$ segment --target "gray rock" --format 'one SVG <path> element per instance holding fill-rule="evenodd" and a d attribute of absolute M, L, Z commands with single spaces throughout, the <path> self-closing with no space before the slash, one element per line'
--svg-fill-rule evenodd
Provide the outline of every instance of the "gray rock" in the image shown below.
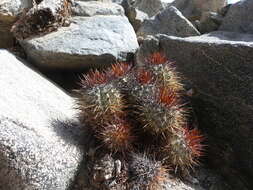
<path fill-rule="evenodd" d="M 14 56 L 5 50 L 0 50 L 0 56 L 1 60 L 0 69 L 0 84 L 2 88 L 0 95 L 0 189 L 9 190 L 27 189 L 32 190 L 63 190 L 69 187 L 83 158 L 84 147 L 82 145 L 82 137 L 80 129 L 74 119 L 77 112 L 73 108 L 73 99 L 38 73 L 29 68 Z"/>
<path fill-rule="evenodd" d="M 132 17 L 134 18 L 133 25 L 134 29 L 137 31 L 140 27 L 143 22 L 147 19 L 148 19 L 148 15 L 145 13 L 137 9 L 134 9 L 132 13 L 133 15 Z M 131 19 L 131 14 L 130 17 Z"/>
<path fill-rule="evenodd" d="M 17 20 L 17 16 L 22 13 L 22 11 L 26 8 L 30 8 L 32 5 L 32 0 L 1 0 L 0 3 L 0 48 L 5 48 L 9 47 L 13 45 L 13 36 L 10 32 L 11 27 L 13 23 Z"/>
<path fill-rule="evenodd" d="M 200 189 L 207 190 L 232 190 L 231 184 L 230 186 L 225 179 L 213 169 L 202 167 L 198 167 L 200 168 L 196 168 L 192 175 L 193 176 L 187 176 L 185 180 L 189 183 L 190 183 L 192 188 L 195 190 L 202 190 Z"/>
<path fill-rule="evenodd" d="M 4 22 L 0 20 L 0 48 L 7 48 L 11 47 L 14 43 L 14 38 L 12 34 L 11 35 L 10 30 L 12 26 L 13 22 L 11 23 L 6 23 L 4 20 Z"/>
<path fill-rule="evenodd" d="M 135 0 L 131 1 L 132 0 L 123 0 L 121 3 L 125 11 L 125 15 L 128 17 L 129 21 L 132 25 L 135 31 L 137 31 L 140 27 L 144 20 L 149 18 L 149 16 L 145 13 L 144 12 L 137 9 L 134 5 Z"/>
<path fill-rule="evenodd" d="M 218 29 L 222 22 L 223 18 L 223 17 L 218 14 L 214 12 L 206 12 L 202 14 L 200 21 L 199 26 L 197 27 L 199 31 L 203 34 L 204 33 L 208 33 L 213 31 L 218 30 Z"/>
<path fill-rule="evenodd" d="M 148 15 L 148 17 L 151 17 L 158 13 L 161 10 L 163 10 L 164 6 L 163 2 L 160 0 L 151 0 L 153 1 L 147 0 L 122 0 L 121 3 L 121 4 L 124 8 L 127 13 L 126 9 L 129 9 L 130 7 L 134 9 L 136 9 Z"/>
<path fill-rule="evenodd" d="M 150 17 L 154 16 L 156 14 L 161 10 L 164 8 L 162 3 L 161 0 L 151 0 L 153 1 L 147 0 L 135 0 L 134 7 L 141 11 L 145 13 Z"/>
<path fill-rule="evenodd" d="M 227 4 L 227 0 L 175 0 L 175 1 L 171 3 L 171 5 L 176 7 L 181 11 L 183 15 L 191 21 L 199 20 L 202 15 L 203 12 L 207 12 L 209 11 L 216 12 Z"/>
<path fill-rule="evenodd" d="M 174 0 L 161 0 L 163 7 L 169 6 L 173 1 L 174 3 Z"/>
<path fill-rule="evenodd" d="M 170 3 L 165 3 L 164 0 L 151 0 L 153 1 L 147 0 L 122 0 L 121 4 L 125 10 L 126 15 L 136 31 L 138 31 L 138 30 L 143 22 L 145 20 L 159 13 L 159 11 L 161 11 Z"/>
<path fill-rule="evenodd" d="M 242 0 L 235 4 L 231 5 L 227 13 L 219 30 L 230 31 L 235 32 L 248 33 L 253 34 L 253 11 L 252 13 L 253 5 L 253 1 L 251 0 Z"/>
<path fill-rule="evenodd" d="M 222 17 L 226 16 L 226 15 L 228 11 L 231 6 L 231 4 L 228 4 L 222 8 L 218 11 L 218 14 L 222 16 Z"/>
<path fill-rule="evenodd" d="M 0 3 L 0 19 L 3 19 L 13 21 L 18 14 L 22 13 L 23 9 L 28 8 L 30 8 L 32 5 L 32 0 L 2 0 Z"/>
<path fill-rule="evenodd" d="M 123 1 L 124 0 L 112 0 L 113 3 L 121 4 Z"/>
<path fill-rule="evenodd" d="M 106 3 L 112 3 L 112 0 L 77 0 L 80 1 L 88 2 L 93 1 L 98 1 Z"/>
<path fill-rule="evenodd" d="M 149 18 L 147 14 L 135 8 L 131 7 L 130 6 L 127 16 L 135 31 L 139 31 L 138 30 L 144 21 Z"/>
<path fill-rule="evenodd" d="M 105 15 L 119 15 L 124 16 L 124 8 L 119 5 L 115 3 L 105 3 L 98 1 L 92 1 L 88 2 L 80 1 L 75 1 L 73 6 L 72 9 L 72 14 L 76 16 L 86 16 Z"/>
<path fill-rule="evenodd" d="M 159 34 L 164 34 L 177 36 L 184 37 L 191 36 L 195 36 L 200 34 L 196 28 L 192 25 L 190 21 L 189 21 L 182 15 L 178 9 L 172 6 L 168 7 L 159 13 L 154 17 L 148 20 L 145 20 L 140 28 L 137 33 L 138 36 L 143 36 Z"/>
<path fill-rule="evenodd" d="M 107 64 L 114 63 L 116 59 L 122 61 L 127 59 L 129 55 L 133 54 L 138 47 L 137 39 L 134 31 L 127 18 L 122 16 L 95 16 L 91 17 L 75 17 L 71 19 L 72 24 L 68 27 L 61 28 L 56 32 L 51 33 L 47 35 L 26 40 L 21 42 L 27 54 L 29 59 L 33 61 L 38 66 L 50 69 L 54 69 L 56 68 L 66 70 L 70 69 L 73 70 L 79 70 L 91 67 L 103 67 Z"/>
<path fill-rule="evenodd" d="M 199 127 L 207 134 L 208 144 L 207 154 L 209 163 L 229 179 L 234 188 L 232 189 L 246 189 L 252 185 L 253 167 L 253 143 L 252 139 L 253 133 L 253 97 L 253 69 L 252 65 L 253 55 L 253 35 L 240 34 L 236 33 L 218 31 L 208 34 L 196 37 L 181 38 L 163 35 L 157 36 L 158 45 L 153 49 L 158 50 L 163 50 L 168 57 L 174 62 L 177 69 L 185 79 L 186 87 L 194 89 L 195 94 L 192 99 L 193 107 L 199 120 Z M 137 54 L 137 61 L 141 62 L 146 58 L 146 54 L 149 41 L 144 42 Z M 153 47 L 155 43 L 150 46 Z"/>

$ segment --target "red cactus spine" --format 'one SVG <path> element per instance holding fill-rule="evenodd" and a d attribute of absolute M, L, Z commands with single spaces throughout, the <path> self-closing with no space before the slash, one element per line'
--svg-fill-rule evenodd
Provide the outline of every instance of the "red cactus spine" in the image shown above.
<path fill-rule="evenodd" d="M 129 123 L 120 119 L 115 119 L 115 120 L 108 123 L 103 126 L 102 127 L 99 131 L 98 137 L 108 149 L 115 153 L 118 152 L 125 153 L 133 150 L 133 144 L 134 138 L 132 130 L 132 128 Z"/>
<path fill-rule="evenodd" d="M 110 68 L 107 72 L 112 74 L 112 76 L 114 76 L 116 78 L 122 77 L 126 75 L 131 69 L 132 68 L 131 64 L 130 64 L 126 62 L 121 62 L 119 63 L 113 64 L 111 68 L 111 70 Z"/>
<path fill-rule="evenodd" d="M 81 84 L 82 88 L 84 88 L 93 87 L 98 85 L 105 84 L 108 82 L 108 78 L 106 73 L 98 71 L 99 70 L 94 70 L 96 71 L 92 71 L 85 75 L 83 75 L 83 79 L 81 79 Z"/>
<path fill-rule="evenodd" d="M 139 84 L 143 85 L 152 83 L 154 79 L 152 72 L 148 71 L 143 68 L 141 68 L 137 70 L 136 75 L 137 80 L 139 83 Z"/>
<path fill-rule="evenodd" d="M 152 65 L 157 65 L 164 64 L 168 62 L 169 62 L 168 58 L 166 57 L 164 53 L 158 52 L 156 52 L 152 54 L 146 59 L 146 63 Z"/>
<path fill-rule="evenodd" d="M 168 162 L 176 168 L 178 168 L 182 171 L 188 173 L 188 170 L 199 163 L 198 158 L 203 155 L 203 147 L 202 143 L 204 139 L 203 137 L 197 129 L 194 129 L 190 130 L 186 128 L 179 130 L 176 135 L 175 133 L 171 135 L 170 135 L 168 139 L 167 144 L 164 149 L 167 155 Z"/>

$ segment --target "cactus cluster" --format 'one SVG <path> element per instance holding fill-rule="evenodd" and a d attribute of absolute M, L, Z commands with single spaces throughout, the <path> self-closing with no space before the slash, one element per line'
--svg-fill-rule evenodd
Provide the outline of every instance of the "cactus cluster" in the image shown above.
<path fill-rule="evenodd" d="M 84 75 L 79 92 L 79 98 L 77 98 L 77 104 L 80 111 L 79 117 L 81 122 L 85 122 L 93 132 L 96 139 L 110 152 L 116 154 L 120 154 L 129 164 L 129 179 L 133 175 L 139 179 L 133 178 L 135 182 L 131 182 L 133 190 L 142 180 L 145 187 L 137 188 L 138 189 L 161 189 L 161 183 L 165 182 L 167 170 L 164 168 L 171 168 L 177 171 L 187 172 L 189 169 L 198 164 L 198 158 L 203 154 L 203 137 L 197 129 L 189 129 L 187 120 L 188 116 L 187 107 L 182 97 L 183 86 L 180 82 L 180 78 L 173 65 L 162 53 L 157 52 L 149 56 L 143 65 L 134 65 L 127 63 L 117 63 L 107 70 L 103 71 L 94 71 Z M 134 154 L 137 152 L 143 152 L 140 154 Z"/>

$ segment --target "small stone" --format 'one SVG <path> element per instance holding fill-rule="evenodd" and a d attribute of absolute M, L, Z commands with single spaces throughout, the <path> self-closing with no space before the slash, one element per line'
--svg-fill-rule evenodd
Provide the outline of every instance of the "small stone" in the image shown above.
<path fill-rule="evenodd" d="M 170 6 L 165 9 L 155 16 L 148 20 L 145 20 L 139 30 L 138 29 L 137 35 L 140 36 L 146 37 L 148 35 L 164 34 L 169 35 L 178 36 L 180 37 L 195 36 L 200 34 L 196 28 L 192 25 L 192 23 L 187 20 L 181 13 L 178 9 L 172 6 Z"/>
<path fill-rule="evenodd" d="M 115 170 L 116 176 L 119 176 L 121 173 L 122 165 L 120 160 L 116 160 L 115 163 Z"/>

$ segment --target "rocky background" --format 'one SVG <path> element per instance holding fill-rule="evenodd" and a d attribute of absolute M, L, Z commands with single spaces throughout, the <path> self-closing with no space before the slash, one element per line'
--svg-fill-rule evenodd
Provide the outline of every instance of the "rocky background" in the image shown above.
<path fill-rule="evenodd" d="M 61 190 L 84 190 L 93 189 L 87 180 L 87 161 L 85 155 L 90 154 L 89 145 L 90 139 L 76 118 L 77 114 L 74 103 L 75 94 L 73 90 L 77 88 L 82 74 L 93 68 L 104 68 L 117 61 L 133 61 L 141 63 L 152 52 L 163 51 L 170 60 L 174 62 L 184 81 L 185 88 L 191 92 L 191 100 L 200 128 L 207 138 L 206 156 L 202 159 L 202 165 L 189 177 L 182 179 L 173 177 L 164 189 L 183 190 L 224 190 L 228 189 L 245 190 L 253 188 L 253 55 L 253 0 L 243 0 L 231 5 L 225 0 L 176 0 L 170 3 L 164 0 L 101 0 L 97 1 L 79 0 L 0 0 L 0 7 L 0 87 L 0 162 L 0 189 L 7 190 L 32 189 Z M 104 169 L 102 173 L 113 181 L 117 163 L 108 156 L 99 166 Z"/>

